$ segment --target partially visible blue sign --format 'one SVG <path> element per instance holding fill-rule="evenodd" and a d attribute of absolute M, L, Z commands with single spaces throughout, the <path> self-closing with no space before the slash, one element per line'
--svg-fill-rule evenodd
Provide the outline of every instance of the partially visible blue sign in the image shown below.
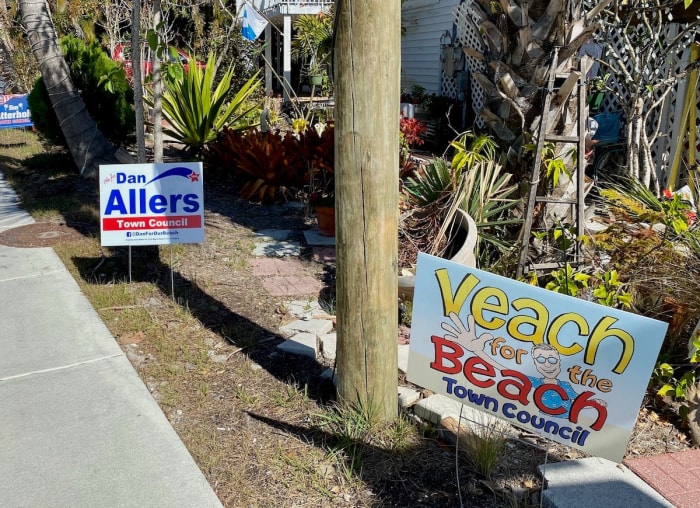
<path fill-rule="evenodd" d="M 16 128 L 29 127 L 33 126 L 27 100 L 28 94 L 15 94 L 11 95 L 0 95 L 0 128 Z"/>

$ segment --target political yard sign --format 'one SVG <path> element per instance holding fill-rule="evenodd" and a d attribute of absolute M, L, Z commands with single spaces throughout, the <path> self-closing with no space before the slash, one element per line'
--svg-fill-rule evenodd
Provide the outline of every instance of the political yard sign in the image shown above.
<path fill-rule="evenodd" d="M 623 458 L 652 371 L 667 328 L 666 323 L 556 293 L 421 253 L 418 259 L 408 369 L 409 381 L 553 440 L 617 462 Z"/>
<path fill-rule="evenodd" d="M 9 95 L 0 95 L 0 128 L 21 128 L 33 126 L 27 100 L 28 94 L 11 94 Z"/>
<path fill-rule="evenodd" d="M 204 242 L 204 215 L 202 162 L 118 165 L 100 165 L 101 246 L 150 245 Z"/>

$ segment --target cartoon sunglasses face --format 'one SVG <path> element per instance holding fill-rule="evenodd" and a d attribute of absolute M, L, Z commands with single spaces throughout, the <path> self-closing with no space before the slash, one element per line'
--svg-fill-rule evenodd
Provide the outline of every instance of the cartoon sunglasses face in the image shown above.
<path fill-rule="evenodd" d="M 538 363 L 543 364 L 547 362 L 551 364 L 555 364 L 559 362 L 559 359 L 555 357 L 548 357 L 540 356 L 535 358 L 535 359 Z"/>

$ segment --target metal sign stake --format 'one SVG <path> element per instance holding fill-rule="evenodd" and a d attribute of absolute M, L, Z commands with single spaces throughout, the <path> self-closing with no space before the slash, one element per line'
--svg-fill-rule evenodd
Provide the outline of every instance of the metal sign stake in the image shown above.
<path fill-rule="evenodd" d="M 171 297 L 173 301 L 175 301 L 174 288 L 174 280 L 173 259 L 173 253 L 172 244 L 169 245 L 170 257 L 170 269 L 171 291 Z"/>

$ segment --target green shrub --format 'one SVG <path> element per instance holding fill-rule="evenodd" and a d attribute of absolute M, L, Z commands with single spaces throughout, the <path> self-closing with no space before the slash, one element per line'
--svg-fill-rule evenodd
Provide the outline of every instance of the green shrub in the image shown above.
<path fill-rule="evenodd" d="M 34 126 L 39 133 L 52 144 L 66 145 L 65 139 L 60 128 L 59 124 L 52 107 L 48 93 L 43 83 L 43 79 L 40 76 L 36 81 L 34 86 L 28 96 L 27 100 Z"/>
<path fill-rule="evenodd" d="M 135 129 L 135 116 L 133 108 L 133 92 L 118 64 L 111 60 L 97 43 L 86 45 L 84 41 L 71 36 L 66 36 L 59 41 L 74 84 L 81 93 L 82 98 L 89 113 L 95 120 L 102 133 L 113 143 L 123 144 L 133 140 Z M 51 142 L 66 145 L 65 140 L 52 107 L 50 99 L 42 78 L 38 78 L 28 98 L 28 102 L 35 128 Z M 104 82 L 104 76 L 108 77 L 108 82 Z"/>

